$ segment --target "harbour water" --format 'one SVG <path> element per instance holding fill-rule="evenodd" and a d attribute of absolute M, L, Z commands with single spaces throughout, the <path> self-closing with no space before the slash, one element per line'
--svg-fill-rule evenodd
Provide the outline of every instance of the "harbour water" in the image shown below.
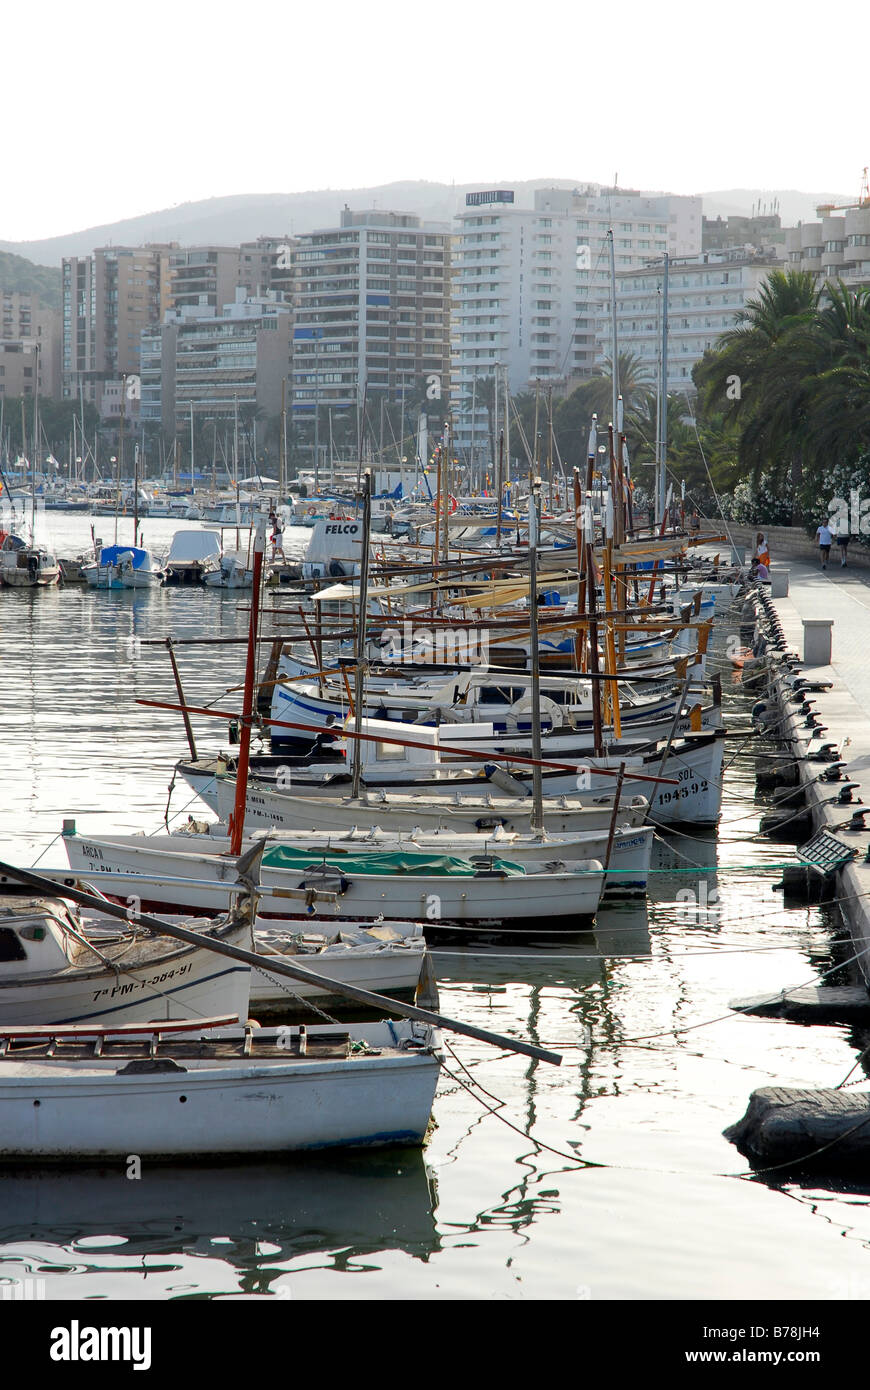
<path fill-rule="evenodd" d="M 775 1172 L 754 1179 L 721 1130 L 743 1114 L 750 1091 L 762 1085 L 834 1086 L 851 1070 L 868 1039 L 845 1027 L 805 1027 L 729 1013 L 729 999 L 810 982 L 848 956 L 836 919 L 815 907 L 785 910 L 774 886 L 791 851 L 759 841 L 753 764 L 733 738 L 718 838 L 671 837 L 657 845 L 650 903 L 600 912 L 595 931 L 559 944 L 438 949 L 435 956 L 444 1012 L 501 1032 L 525 1036 L 564 1055 L 559 1069 L 451 1038 L 426 1151 L 371 1152 L 265 1164 L 147 1169 L 138 1180 L 117 1169 L 0 1171 L 0 1296 L 26 1285 L 48 1299 L 295 1298 L 643 1299 L 664 1298 L 865 1298 L 870 1296 L 870 1191 L 786 1182 Z M 143 593 L 97 593 L 77 586 L 55 592 L 0 592 L 0 694 L 5 762 L 0 801 L 0 857 L 20 864 L 65 865 L 59 834 L 64 816 L 91 832 L 150 830 L 205 810 L 182 783 L 169 790 L 173 764 L 187 749 L 179 716 L 135 704 L 137 698 L 175 699 L 166 653 L 146 638 L 243 635 L 247 627 L 246 593 L 174 589 Z M 238 705 L 245 657 L 241 645 L 178 648 L 185 693 L 192 704 Z M 90 538 L 88 517 L 52 521 L 52 539 L 60 554 L 74 554 Z M 726 694 L 730 727 L 747 726 L 747 698 L 734 688 Z M 204 749 L 221 744 L 225 726 L 199 717 L 194 730 Z M 146 543 L 159 549 L 177 523 L 145 521 Z"/>

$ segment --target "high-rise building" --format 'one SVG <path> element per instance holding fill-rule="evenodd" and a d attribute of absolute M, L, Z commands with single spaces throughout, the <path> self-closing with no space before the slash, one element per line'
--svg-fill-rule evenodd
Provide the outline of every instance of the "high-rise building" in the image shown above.
<path fill-rule="evenodd" d="M 292 253 L 296 243 L 294 237 L 285 236 L 259 236 L 255 242 L 242 243 L 240 247 L 240 280 L 249 295 L 276 294 L 290 304 L 292 297 Z"/>
<path fill-rule="evenodd" d="M 38 382 L 40 395 L 52 398 L 58 395 L 60 388 L 60 316 L 57 311 L 44 305 L 36 294 L 0 289 L 0 350 L 8 354 L 8 360 L 3 360 L 9 371 L 0 371 L 0 393 L 8 398 L 30 393 L 35 383 L 29 375 L 25 380 L 23 373 L 24 365 L 32 366 L 29 354 L 33 347 L 39 348 L 39 363 Z M 17 360 L 16 353 L 22 354 L 22 362 Z M 17 382 L 24 390 L 13 389 Z M 27 356 L 27 362 L 23 363 L 23 356 Z"/>
<path fill-rule="evenodd" d="M 239 247 L 215 246 L 193 246 L 174 250 L 170 257 L 170 307 L 178 311 L 189 308 L 206 311 L 212 308 L 219 316 L 224 305 L 234 302 L 237 289 L 245 284 Z"/>
<path fill-rule="evenodd" d="M 535 388 L 536 383 L 557 388 L 573 378 L 592 373 L 597 362 L 596 321 L 601 305 L 609 301 L 611 278 L 611 234 L 616 274 L 642 265 L 648 257 L 668 251 L 673 255 L 698 253 L 701 243 L 701 198 L 588 187 L 574 190 L 538 189 L 531 208 L 517 206 L 512 189 L 467 194 L 465 210 L 460 214 L 453 295 L 453 366 L 457 444 L 468 450 L 474 437 L 483 440 L 487 417 L 481 399 L 506 377 L 512 394 Z"/>
<path fill-rule="evenodd" d="M 870 201 L 864 200 L 851 206 L 837 208 L 829 206 L 819 207 L 820 221 L 804 222 L 785 232 L 787 261 L 790 268 L 813 272 L 820 284 L 830 280 L 842 280 L 847 287 L 855 288 L 870 285 Z"/>
<path fill-rule="evenodd" d="M 294 316 L 291 405 L 296 422 L 313 420 L 316 410 L 355 411 L 365 399 L 372 406 L 377 399 L 416 407 L 426 400 L 433 415 L 443 414 L 450 390 L 449 303 L 450 236 L 446 226 L 424 224 L 414 215 L 384 211 L 354 212 L 345 207 L 338 227 L 300 236 L 292 252 Z"/>
<path fill-rule="evenodd" d="M 81 393 L 85 399 L 101 407 L 103 383 L 139 373 L 142 330 L 160 323 L 169 304 L 169 267 L 172 248 L 166 244 L 136 248 L 114 247 L 99 248 L 90 256 L 63 259 L 63 311 L 62 390 L 64 398 L 77 398 Z"/>
<path fill-rule="evenodd" d="M 162 329 L 143 333 L 142 421 L 160 425 L 169 436 L 182 429 L 192 416 L 196 420 L 231 421 L 238 408 L 250 406 L 266 415 L 277 415 L 281 407 L 282 385 L 289 373 L 291 310 L 275 293 L 247 297 L 243 288 L 237 290 L 234 300 L 217 314 L 212 306 L 192 307 L 169 311 Z"/>

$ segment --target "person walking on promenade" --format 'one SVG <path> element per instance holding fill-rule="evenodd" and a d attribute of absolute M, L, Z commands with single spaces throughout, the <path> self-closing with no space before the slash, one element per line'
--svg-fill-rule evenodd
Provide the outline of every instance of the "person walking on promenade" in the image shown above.
<path fill-rule="evenodd" d="M 847 567 L 847 552 L 850 539 L 850 533 L 848 521 L 841 517 L 836 538 L 840 553 L 841 559 L 841 567 Z"/>
<path fill-rule="evenodd" d="M 823 521 L 817 529 L 816 536 L 816 540 L 819 547 L 821 566 L 822 570 L 827 570 L 827 563 L 833 539 L 833 535 L 827 524 Z"/>
<path fill-rule="evenodd" d="M 770 566 L 770 557 L 768 541 L 765 533 L 758 531 L 756 539 L 756 545 L 753 556 L 759 563 L 768 567 Z"/>

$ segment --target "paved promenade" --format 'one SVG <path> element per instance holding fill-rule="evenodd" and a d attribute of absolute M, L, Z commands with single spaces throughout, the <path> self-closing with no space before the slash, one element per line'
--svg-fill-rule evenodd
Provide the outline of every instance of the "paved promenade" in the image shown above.
<path fill-rule="evenodd" d="M 835 552 L 827 570 L 794 560 L 773 567 L 789 571 L 789 596 L 773 600 L 789 646 L 802 660 L 804 645 L 802 619 L 833 619 L 831 664 L 806 667 L 800 672 L 809 680 L 832 681 L 831 690 L 812 694 L 814 710 L 826 728 L 811 746 L 818 748 L 820 742 L 835 744 L 847 766 L 843 775 L 859 785 L 852 795 L 870 811 L 870 576 L 841 566 Z M 870 865 L 862 862 L 870 840 L 870 813 L 867 832 L 845 832 L 842 828 L 854 807 L 824 804 L 837 791 L 837 784 L 816 782 L 820 764 L 803 763 L 802 776 L 808 784 L 807 804 L 813 807 L 816 827 L 824 825 L 859 850 L 859 858 L 838 875 L 838 892 L 851 898 L 843 904 L 857 946 L 868 948 L 863 965 L 865 977 L 870 983 Z M 809 731 L 800 718 L 791 718 L 782 730 L 794 736 L 793 750 L 798 754 L 810 747 Z"/>

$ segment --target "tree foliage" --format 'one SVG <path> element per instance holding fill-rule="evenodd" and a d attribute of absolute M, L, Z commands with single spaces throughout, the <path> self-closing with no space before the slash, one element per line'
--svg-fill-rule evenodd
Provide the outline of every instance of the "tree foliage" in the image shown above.
<path fill-rule="evenodd" d="M 754 300 L 740 313 L 738 323 L 697 366 L 694 374 L 702 411 L 736 429 L 738 474 L 757 498 L 758 520 L 772 522 L 773 518 L 762 514 L 767 496 L 778 513 L 790 509 L 793 521 L 818 509 L 818 498 L 830 495 L 832 470 L 838 466 L 852 467 L 870 447 L 870 288 L 853 289 L 840 282 L 828 282 L 820 291 L 810 273 L 785 270 L 772 273 Z"/>

